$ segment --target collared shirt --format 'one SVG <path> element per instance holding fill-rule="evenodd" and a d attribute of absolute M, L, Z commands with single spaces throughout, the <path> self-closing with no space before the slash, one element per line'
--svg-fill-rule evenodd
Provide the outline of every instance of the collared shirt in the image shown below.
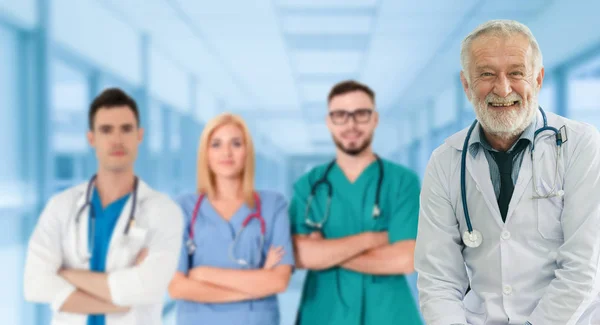
<path fill-rule="evenodd" d="M 498 199 L 500 192 L 500 174 L 498 166 L 491 153 L 489 152 L 497 152 L 499 151 L 491 147 L 485 136 L 482 136 L 483 131 L 481 126 L 474 128 L 469 146 L 469 152 L 474 159 L 481 148 L 485 149 L 484 152 L 488 162 L 490 175 L 496 197 Z M 536 124 L 534 121 L 526 128 L 519 138 L 508 151 L 510 153 L 515 149 L 520 142 L 524 141 L 528 142 L 529 146 L 533 143 Z M 514 184 L 518 178 L 520 168 L 526 150 L 523 150 L 513 158 L 512 180 Z"/>

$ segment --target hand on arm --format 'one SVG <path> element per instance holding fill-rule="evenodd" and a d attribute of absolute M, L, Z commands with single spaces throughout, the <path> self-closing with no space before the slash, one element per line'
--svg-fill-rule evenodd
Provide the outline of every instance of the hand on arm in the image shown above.
<path fill-rule="evenodd" d="M 414 271 L 414 256 L 415 240 L 404 240 L 369 250 L 342 263 L 340 267 L 362 273 L 377 275 L 410 274 Z"/>
<path fill-rule="evenodd" d="M 114 303 L 118 305 L 131 306 L 154 304 L 161 304 L 164 300 L 164 296 L 177 269 L 180 251 L 181 253 L 184 227 L 182 209 L 172 201 L 158 196 L 145 203 L 146 218 L 153 221 L 153 226 L 145 242 L 148 249 L 148 255 L 141 264 L 134 267 L 111 271 L 108 275 L 108 282 L 111 296 Z"/>
<path fill-rule="evenodd" d="M 34 302 L 49 304 L 54 311 L 88 314 L 125 313 L 129 309 L 116 306 L 84 292 L 62 277 L 60 268 L 63 263 L 60 232 L 61 227 L 60 220 L 54 213 L 62 204 L 56 196 L 48 204 L 42 213 L 29 243 L 24 279 L 24 292 L 26 300 Z"/>
<path fill-rule="evenodd" d="M 107 273 L 94 272 L 86 270 L 68 269 L 61 269 L 57 274 L 77 288 L 67 299 L 61 309 L 63 311 L 86 314 L 105 313 L 117 313 L 129 311 L 130 307 L 117 306 L 113 304 L 108 285 Z M 138 266 L 144 261 L 148 254 L 148 249 L 143 249 L 138 255 L 136 259 L 135 265 Z"/>
<path fill-rule="evenodd" d="M 244 293 L 254 298 L 264 297 L 283 292 L 287 287 L 291 274 L 291 265 L 277 265 L 285 253 L 281 248 L 271 248 L 266 260 L 265 265 L 262 269 L 253 269 L 247 270 L 216 268 L 217 267 L 202 266 L 194 268 L 189 272 L 189 278 L 196 281 L 209 283 L 215 285 Z"/>
<path fill-rule="evenodd" d="M 281 247 L 270 249 L 263 268 L 256 270 L 237 270 L 207 267 L 197 267 L 189 271 L 187 278 L 183 272 L 177 272 L 169 287 L 169 294 L 174 299 L 180 299 L 205 303 L 220 303 L 240 301 L 266 297 L 282 291 L 279 281 L 272 281 L 278 277 L 276 272 L 284 274 L 283 269 L 290 269 L 288 276 L 280 274 L 279 278 L 286 278 L 284 286 L 285 287 L 291 275 L 291 270 L 289 266 L 282 266 L 280 269 L 277 265 L 281 260 L 285 253 Z M 259 282 L 259 284 L 250 281 L 262 281 L 266 281 L 266 284 Z"/>
<path fill-rule="evenodd" d="M 405 172 L 394 178 L 396 183 L 386 191 L 386 196 L 392 196 L 391 202 L 383 218 L 387 218 L 388 244 L 367 251 L 345 262 L 341 267 L 362 273 L 378 275 L 408 274 L 414 272 L 414 257 L 415 241 L 418 225 L 420 193 L 420 181 L 414 173 Z"/>

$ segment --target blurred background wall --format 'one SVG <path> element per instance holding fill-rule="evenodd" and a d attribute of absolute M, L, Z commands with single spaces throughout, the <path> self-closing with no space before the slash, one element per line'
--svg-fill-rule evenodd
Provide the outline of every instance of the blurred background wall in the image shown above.
<path fill-rule="evenodd" d="M 135 171 L 154 188 L 173 195 L 194 189 L 197 142 L 206 121 L 222 111 L 239 113 L 249 123 L 257 150 L 257 187 L 278 190 L 289 198 L 293 181 L 308 169 L 333 157 L 334 147 L 325 125 L 326 97 L 332 84 L 352 77 L 374 88 L 381 120 L 374 139 L 375 151 L 384 157 L 405 165 L 421 175 L 433 149 L 451 134 L 467 126 L 475 116 L 459 82 L 459 52 L 461 39 L 477 25 L 489 19 L 504 18 L 520 20 L 531 28 L 542 48 L 546 73 L 540 103 L 546 110 L 600 126 L 600 2 L 589 0 L 422 0 L 237 0 L 0 0 L 0 230 L 0 260 L 0 319 L 3 324 L 47 324 L 48 307 L 25 303 L 22 293 L 22 271 L 27 242 L 40 211 L 50 195 L 89 178 L 96 169 L 94 154 L 85 140 L 88 106 L 92 98 L 105 88 L 117 85 L 134 96 L 141 108 L 141 118 L 146 134 Z M 305 272 L 297 271 L 287 292 L 280 297 L 284 325 L 292 325 Z M 166 299 L 164 316 L 167 324 L 174 324 L 173 304 Z M 414 288 L 415 275 L 409 279 Z"/>

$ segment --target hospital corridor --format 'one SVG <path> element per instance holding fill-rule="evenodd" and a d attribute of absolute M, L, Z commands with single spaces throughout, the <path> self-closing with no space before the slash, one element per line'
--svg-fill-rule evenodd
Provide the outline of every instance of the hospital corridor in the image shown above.
<path fill-rule="evenodd" d="M 352 79 L 369 86 L 375 94 L 375 107 L 379 118 L 372 142 L 374 153 L 386 160 L 403 166 L 422 181 L 432 152 L 453 134 L 470 126 L 476 116 L 461 82 L 461 41 L 477 26 L 491 19 L 516 19 L 531 29 L 543 53 L 544 79 L 538 102 L 544 111 L 600 127 L 600 2 L 589 0 L 252 0 L 0 0 L 0 232 L 0 325 L 49 325 L 53 313 L 48 305 L 26 302 L 23 291 L 25 263 L 29 239 L 50 196 L 90 179 L 99 167 L 93 147 L 88 142 L 88 110 L 92 101 L 104 90 L 117 86 L 136 100 L 144 134 L 134 166 L 136 175 L 154 189 L 174 198 L 196 191 L 199 139 L 207 124 L 220 113 L 228 112 L 240 116 L 248 127 L 255 149 L 255 188 L 279 192 L 288 203 L 292 201 L 295 182 L 312 169 L 335 159 L 336 145 L 328 128 L 328 95 L 335 84 Z M 281 325 L 295 325 L 307 271 L 296 267 L 286 290 L 278 295 Z M 165 325 L 176 325 L 177 305 L 165 291 L 162 319 Z M 417 274 L 413 272 L 405 278 L 413 300 L 418 307 Z"/>

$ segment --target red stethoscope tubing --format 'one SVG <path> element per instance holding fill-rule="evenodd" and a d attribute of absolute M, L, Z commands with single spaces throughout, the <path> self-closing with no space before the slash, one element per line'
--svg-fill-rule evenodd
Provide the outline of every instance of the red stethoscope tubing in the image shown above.
<path fill-rule="evenodd" d="M 255 218 L 259 220 L 261 227 L 261 235 L 265 236 L 266 232 L 266 224 L 264 219 L 261 214 L 262 210 L 261 209 L 261 202 L 259 197 L 255 192 L 253 195 L 256 204 L 256 208 L 254 212 L 248 215 L 244 220 L 241 227 L 245 228 L 252 219 Z M 189 229 L 189 237 L 193 242 L 194 236 L 194 226 L 197 219 L 199 210 L 202 202 L 206 194 L 201 194 L 197 200 L 193 212 L 191 222 Z"/>

